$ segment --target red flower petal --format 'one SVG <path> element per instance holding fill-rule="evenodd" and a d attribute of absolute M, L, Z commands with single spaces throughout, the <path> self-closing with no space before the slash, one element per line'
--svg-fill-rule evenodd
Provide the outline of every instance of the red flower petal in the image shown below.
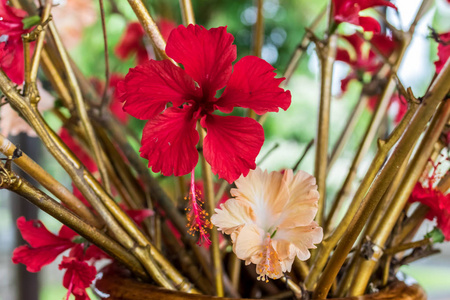
<path fill-rule="evenodd" d="M 226 27 L 213 28 L 207 31 L 203 26 L 195 25 L 189 25 L 187 28 L 182 25 L 172 31 L 167 42 L 166 51 L 167 55 L 183 65 L 185 70 L 200 86 L 203 90 L 205 95 L 210 96 L 214 96 L 217 91 L 225 86 L 232 72 L 232 63 L 236 58 L 236 46 L 232 45 L 234 38 L 232 35 L 226 32 Z"/>
<path fill-rule="evenodd" d="M 17 35 L 19 36 L 27 31 L 23 29 L 22 19 L 28 15 L 24 10 L 19 9 L 12 7 L 8 5 L 6 0 L 0 0 L 0 14 L 1 18 L 0 25 L 0 35 Z"/>
<path fill-rule="evenodd" d="M 450 240 L 450 194 L 444 195 L 440 191 L 433 189 L 425 188 L 418 182 L 415 186 L 412 192 L 410 197 L 409 202 L 413 203 L 415 202 L 419 202 L 429 207 L 430 209 L 426 217 L 432 221 L 435 217 L 437 220 L 437 224 L 438 228 L 440 228 L 444 235 L 446 240 Z"/>
<path fill-rule="evenodd" d="M 14 264 L 21 263 L 27 265 L 27 270 L 31 272 L 38 272 L 44 266 L 55 260 L 57 256 L 66 250 L 76 245 L 69 239 L 57 236 L 48 231 L 44 225 L 38 220 L 34 220 L 26 221 L 24 217 L 20 217 L 17 221 L 17 225 L 23 237 L 31 246 L 20 246 L 14 250 L 12 260 Z"/>
<path fill-rule="evenodd" d="M 148 121 L 143 130 L 142 143 L 142 147 L 140 148 L 141 156 L 149 160 L 149 167 L 152 167 L 153 172 L 160 172 L 166 176 L 174 175 L 181 176 L 190 172 L 197 163 L 198 157 L 196 146 L 199 140 L 199 136 L 196 130 L 196 121 L 192 116 L 192 112 L 189 106 L 184 106 L 184 108 L 179 108 L 173 107 L 169 108 L 162 114 Z"/>
<path fill-rule="evenodd" d="M 141 24 L 136 21 L 128 24 L 123 35 L 121 39 L 118 43 L 115 49 L 115 53 L 120 59 L 125 60 L 132 56 L 135 53 L 138 64 L 142 64 L 150 58 L 144 43 L 143 39 L 145 32 Z"/>
<path fill-rule="evenodd" d="M 76 236 L 78 236 L 78 234 L 66 225 L 62 225 L 62 226 L 58 234 L 59 237 L 66 239 L 70 241 Z"/>
<path fill-rule="evenodd" d="M 398 44 L 391 36 L 389 36 L 382 34 L 374 34 L 370 41 L 373 47 L 374 47 L 383 55 L 387 57 L 393 53 Z"/>
<path fill-rule="evenodd" d="M 103 259 L 109 259 L 110 257 L 104 252 L 101 249 L 94 245 L 90 245 L 84 254 L 84 256 L 83 260 L 87 261 L 91 261 L 91 260 L 95 262 L 95 261 Z"/>
<path fill-rule="evenodd" d="M 362 26 L 365 31 L 380 32 L 379 28 L 380 26 L 376 20 L 371 18 L 365 17 L 359 17 L 359 12 L 368 8 L 379 6 L 387 6 L 392 8 L 397 9 L 393 4 L 388 1 L 382 0 L 333 0 L 334 8 L 333 15 L 336 23 L 347 22 L 351 24 L 358 25 Z"/>
<path fill-rule="evenodd" d="M 344 0 L 333 0 L 333 11 L 334 19 L 336 23 L 347 22 L 352 24 L 356 24 L 358 23 L 360 7 L 357 2 L 358 1 Z"/>
<path fill-rule="evenodd" d="M 79 259 L 79 254 L 74 252 L 79 252 L 79 247 L 75 247 L 71 252 L 69 257 L 64 256 L 60 265 L 59 266 L 59 270 L 66 269 L 67 270 L 63 278 L 63 286 L 71 291 L 77 300 L 80 299 L 90 299 L 86 292 L 86 288 L 88 288 L 95 278 L 97 272 L 95 267 L 89 265 L 84 261 Z"/>
<path fill-rule="evenodd" d="M 59 135 L 61 139 L 67 146 L 78 158 L 84 165 L 89 172 L 93 173 L 97 171 L 97 167 L 95 162 L 91 157 L 91 156 L 87 154 L 85 150 L 81 147 L 64 127 L 61 127 L 59 134 Z"/>
<path fill-rule="evenodd" d="M 24 59 L 23 44 L 20 36 L 14 37 L 10 36 L 7 42 L 0 43 L 0 67 L 11 80 L 15 83 L 19 85 L 23 84 L 24 78 Z M 34 51 L 34 42 L 31 45 L 31 51 Z"/>
<path fill-rule="evenodd" d="M 372 32 L 379 33 L 381 30 L 381 26 L 377 20 L 371 17 L 359 17 L 359 24 L 363 29 L 364 31 L 368 32 Z"/>
<path fill-rule="evenodd" d="M 177 67 L 169 60 L 158 61 L 150 60 L 141 65 L 131 69 L 122 82 L 117 87 L 117 95 L 120 96 L 122 101 L 125 101 L 123 108 L 126 112 L 139 119 L 150 119 L 154 117 L 164 110 L 167 103 L 172 102 L 174 106 L 179 106 L 193 98 L 194 95 L 200 92 L 195 86 L 194 81 L 181 68 Z"/>
<path fill-rule="evenodd" d="M 264 132 L 262 126 L 253 119 L 234 116 L 226 116 L 208 115 L 201 120 L 201 125 L 207 129 L 207 134 L 204 140 L 203 151 L 205 158 L 211 166 L 213 172 L 231 183 L 238 178 L 242 173 L 245 177 L 250 170 L 256 167 L 255 160 L 264 142 Z"/>
<path fill-rule="evenodd" d="M 444 45 L 443 43 L 439 43 L 438 48 L 438 59 L 435 63 L 436 69 L 436 73 L 439 74 L 450 56 L 450 44 Z M 445 43 L 446 43 L 450 42 L 450 32 L 443 34 L 439 36 L 441 40 Z"/>
<path fill-rule="evenodd" d="M 267 112 L 279 112 L 279 107 L 285 110 L 290 106 L 291 100 L 291 95 L 289 91 L 286 91 L 278 86 L 285 78 L 274 78 L 276 74 L 273 67 L 264 60 L 254 56 L 246 56 L 239 61 L 234 65 L 234 69 L 226 88 L 221 98 L 215 104 L 221 112 L 230 113 L 234 107 L 252 108 L 258 114 L 263 114 Z"/>
<path fill-rule="evenodd" d="M 397 7 L 392 3 L 388 1 L 384 0 L 360 0 L 356 1 L 358 2 L 361 8 L 361 10 L 378 6 L 387 6 L 393 8 L 397 10 Z"/>
<path fill-rule="evenodd" d="M 338 48 L 336 54 L 336 61 L 341 61 L 350 64 L 352 63 L 352 61 L 349 54 L 347 50 L 340 48 Z"/>

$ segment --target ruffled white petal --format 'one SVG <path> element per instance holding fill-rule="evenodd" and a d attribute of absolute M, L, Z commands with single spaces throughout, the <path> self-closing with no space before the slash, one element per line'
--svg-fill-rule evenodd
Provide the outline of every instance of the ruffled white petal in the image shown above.
<path fill-rule="evenodd" d="M 293 228 L 280 228 L 277 232 L 273 239 L 273 240 L 278 242 L 283 241 L 289 242 L 296 248 L 295 252 L 297 256 L 300 260 L 306 260 L 310 258 L 310 253 L 309 249 L 313 249 L 317 247 L 314 245 L 321 242 L 323 238 L 323 232 L 322 228 L 318 226 L 317 222 L 312 222 L 308 226 L 304 226 Z"/>
<path fill-rule="evenodd" d="M 243 202 L 235 199 L 229 199 L 224 203 L 220 205 L 220 209 L 215 209 L 215 214 L 211 218 L 211 222 L 221 231 L 226 234 L 230 234 L 239 229 L 246 224 L 250 224 L 254 223 L 255 216 L 251 207 L 247 205 Z"/>

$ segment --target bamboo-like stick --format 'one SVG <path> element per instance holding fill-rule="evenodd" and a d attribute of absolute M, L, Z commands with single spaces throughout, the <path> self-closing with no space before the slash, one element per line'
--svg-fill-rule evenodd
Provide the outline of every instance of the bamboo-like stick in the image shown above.
<path fill-rule="evenodd" d="M 67 77 L 68 77 L 69 87 L 72 93 L 74 102 L 78 117 L 79 117 L 81 126 L 87 139 L 89 145 L 92 150 L 93 156 L 98 168 L 104 185 L 107 191 L 111 194 L 111 189 L 110 180 L 108 176 L 104 161 L 102 159 L 102 150 L 98 142 L 91 122 L 88 116 L 81 90 L 74 73 L 66 50 L 62 43 L 56 28 L 53 22 L 49 22 L 50 31 L 54 40 L 64 66 Z"/>
<path fill-rule="evenodd" d="M 391 97 L 395 90 L 395 81 L 391 78 L 382 95 L 368 127 L 360 144 L 347 175 L 346 178 L 333 203 L 333 207 L 328 217 L 326 232 L 333 230 L 332 225 L 336 223 L 336 212 L 340 211 L 340 207 L 342 206 L 345 199 L 347 199 L 351 192 L 351 188 L 360 164 L 367 153 L 377 133 L 377 131 L 383 120 L 390 102 Z M 354 215 L 359 205 L 353 201 L 350 205 L 349 211 L 346 215 Z"/>
<path fill-rule="evenodd" d="M 181 11 L 182 19 L 183 23 L 186 27 L 190 24 L 195 24 L 195 18 L 194 14 L 193 7 L 191 0 L 179 0 Z"/>
<path fill-rule="evenodd" d="M 14 181 L 9 186 L 5 186 L 6 181 L 2 180 L 2 187 L 10 190 L 20 195 L 59 221 L 68 226 L 92 243 L 96 245 L 112 257 L 127 266 L 135 274 L 144 279 L 149 279 L 147 274 L 138 260 L 119 244 L 104 234 L 96 228 L 86 223 L 64 207 L 59 204 L 47 195 L 32 185 L 24 179 L 19 177 L 13 173 L 7 175 L 0 171 L 2 179 L 7 176 Z M 0 163 L 3 167 L 3 163 Z"/>
<path fill-rule="evenodd" d="M 450 115 L 450 101 L 445 101 L 439 108 L 434 117 L 423 138 L 421 143 L 414 156 L 403 180 L 394 197 L 394 201 L 392 201 L 388 209 L 386 209 L 382 219 L 381 219 L 377 228 L 369 237 L 372 242 L 378 246 L 383 247 L 407 201 L 414 187 L 421 175 L 430 155 L 434 148 L 434 143 L 438 140 L 443 129 L 447 122 Z M 360 265 L 359 270 L 355 275 L 355 279 L 350 289 L 349 293 L 351 296 L 363 294 L 366 288 L 368 282 L 377 262 L 376 260 L 373 259 L 365 261 Z"/>
<path fill-rule="evenodd" d="M 401 165 L 433 114 L 439 104 L 449 91 L 450 83 L 450 61 L 448 61 L 427 94 L 424 98 L 413 118 L 409 123 L 407 128 L 404 132 L 394 131 L 387 143 L 380 148 L 380 150 L 385 148 L 389 141 L 395 139 L 400 135 L 399 141 L 393 153 L 389 157 L 384 166 L 378 173 L 374 182 L 365 196 L 360 209 L 343 237 L 338 245 L 317 285 L 313 297 L 320 299 L 325 299 L 331 286 L 347 256 L 370 215 L 373 211 L 395 175 L 396 171 Z M 378 161 L 376 156 L 374 162 Z"/>
<path fill-rule="evenodd" d="M 46 50 L 45 45 L 41 55 L 41 59 L 42 63 L 41 65 L 50 82 L 52 86 L 59 96 L 63 104 L 69 111 L 73 111 L 74 109 L 73 101 L 69 91 L 64 83 L 62 78 L 58 71 L 55 67 L 54 63 L 51 60 Z"/>
<path fill-rule="evenodd" d="M 46 30 L 42 30 L 39 34 L 39 35 L 36 42 L 35 51 L 32 58 L 31 63 L 30 76 L 33 83 L 36 79 L 40 60 L 44 42 Z M 44 8 L 41 15 L 41 22 L 46 22 L 47 20 L 50 16 L 50 12 L 52 5 L 52 1 L 50 0 L 45 0 Z M 41 26 L 43 25 L 38 25 Z"/>
<path fill-rule="evenodd" d="M 293 74 L 297 68 L 300 60 L 311 42 L 307 33 L 306 32 L 292 54 L 288 63 L 282 76 L 286 78 L 282 85 L 285 86 L 288 84 Z M 323 19 L 327 12 L 327 5 L 321 10 L 319 16 L 318 14 L 309 27 L 310 32 L 314 31 Z"/>
<path fill-rule="evenodd" d="M 155 22 L 152 17 L 151 17 L 142 0 L 127 0 L 140 22 L 150 39 L 156 54 L 156 57 L 161 60 L 164 59 L 169 59 L 165 52 L 166 43 L 159 30 Z"/>
<path fill-rule="evenodd" d="M 288 288 L 293 292 L 295 299 L 302 299 L 303 295 L 303 293 L 300 287 L 291 280 L 286 277 L 281 277 L 280 280 L 287 285 Z"/>
<path fill-rule="evenodd" d="M 387 155 L 390 148 L 394 146 L 395 142 L 399 137 L 397 133 L 394 138 L 390 138 L 388 142 L 384 147 L 380 147 L 377 153 L 377 157 L 372 162 L 352 201 L 346 214 L 332 234 L 323 241 L 319 246 L 317 258 L 313 263 L 313 267 L 305 282 L 306 287 L 311 291 L 324 267 L 331 252 L 347 230 L 362 201 L 373 181 L 379 169 L 382 165 Z M 389 77 L 388 82 L 383 91 L 377 110 L 380 108 L 382 102 L 387 101 L 385 98 L 391 98 L 395 85 L 395 73 L 400 64 L 412 37 L 414 27 L 412 24 L 408 33 L 404 34 L 402 44 L 392 73 Z M 394 131 L 401 132 L 406 128 L 407 123 L 411 118 L 414 113 L 415 104 L 411 104 L 409 109 L 403 120 Z"/>
<path fill-rule="evenodd" d="M 371 217 L 361 237 L 369 236 L 373 235 L 382 217 L 388 206 L 393 199 L 394 194 L 398 188 L 406 170 L 407 169 L 409 157 L 404 162 L 399 170 L 396 175 Z M 340 297 L 344 297 L 351 285 L 354 278 L 355 273 L 360 264 L 363 259 L 360 254 L 361 249 L 364 242 L 367 240 L 363 238 L 360 241 L 358 246 L 350 260 L 349 264 L 343 275 L 338 287 L 337 296 Z M 412 151 L 408 154 L 411 155 Z"/>
<path fill-rule="evenodd" d="M 20 110 L 25 119 L 30 123 L 42 140 L 44 144 L 50 152 L 67 172 L 70 176 L 77 187 L 96 210 L 106 223 L 110 231 L 121 244 L 127 249 L 131 249 L 154 279 L 160 285 L 169 289 L 174 289 L 173 285 L 167 280 L 159 268 L 153 261 L 149 255 L 151 251 L 158 254 L 155 248 L 151 247 L 145 237 L 136 226 L 114 201 L 104 190 L 91 174 L 85 170 L 81 163 L 45 122 L 36 109 L 27 104 L 14 88 L 3 73 L 0 73 L 0 88 L 4 94 L 15 108 Z M 168 274 L 174 282 L 178 282 L 180 287 L 187 291 L 196 292 L 179 274 L 176 269 L 169 264 L 161 254 L 157 259 L 170 271 Z M 127 233 L 128 231 L 136 240 L 134 241 Z M 124 226 L 127 230 L 126 232 L 120 225 Z M 150 251 L 144 249 L 150 246 Z M 140 247 L 136 247 L 136 241 Z"/>
<path fill-rule="evenodd" d="M 255 24 L 253 28 L 253 32 L 252 53 L 254 56 L 261 57 L 262 49 L 264 42 L 264 23 L 263 8 L 264 0 L 254 0 L 256 7 L 257 11 L 256 20 Z M 255 119 L 257 118 L 256 112 L 251 109 L 247 109 L 247 117 Z"/>
<path fill-rule="evenodd" d="M 411 249 L 415 248 L 420 247 L 431 244 L 432 240 L 430 238 L 426 238 L 418 241 L 407 243 L 392 247 L 385 250 L 384 253 L 386 255 L 392 255 L 401 252 Z"/>
<path fill-rule="evenodd" d="M 261 53 L 264 42 L 264 23 L 263 10 L 264 0 L 255 0 L 256 4 L 257 12 L 257 16 L 254 28 L 254 33 L 253 31 L 254 36 L 253 43 L 253 55 L 258 56 L 256 57 L 261 57 Z"/>
<path fill-rule="evenodd" d="M 33 160 L 24 153 L 23 152 L 21 157 L 14 159 L 15 164 L 43 186 L 59 199 L 73 212 L 88 223 L 98 228 L 99 228 L 103 225 L 99 221 L 86 206 L 65 187 Z M 11 157 L 17 148 L 10 141 L 0 134 L 0 152 L 6 156 Z"/>
<path fill-rule="evenodd" d="M 216 294 L 219 298 L 224 296 L 223 283 L 223 271 L 220 251 L 219 246 L 218 232 L 214 227 L 210 232 L 211 245 L 210 246 L 211 252 L 211 256 L 213 263 L 213 273 L 215 281 Z M 205 203 L 207 215 L 211 216 L 214 214 L 215 202 L 214 190 L 212 174 L 211 168 L 205 159 L 203 153 L 200 153 L 200 158 L 202 170 L 202 174 L 204 186 L 205 195 Z M 202 147 L 205 134 L 199 122 L 198 124 L 200 139 L 199 145 Z M 192 197 L 196 197 L 193 194 Z"/>
<path fill-rule="evenodd" d="M 330 109 L 331 103 L 331 90 L 333 69 L 333 65 L 335 60 L 337 44 L 337 35 L 332 35 L 328 38 L 328 42 L 324 49 L 318 49 L 318 53 L 321 63 L 321 76 L 320 99 L 318 115 L 317 132 L 315 142 L 315 156 L 314 175 L 317 181 L 318 189 L 320 196 L 318 206 L 318 210 L 315 221 L 322 226 L 324 223 L 326 192 L 326 184 L 328 156 L 329 134 Z"/>
<path fill-rule="evenodd" d="M 242 260 L 240 260 L 234 253 L 230 253 L 231 256 L 229 260 L 229 271 L 230 277 L 233 287 L 237 290 L 239 289 Z"/>
<path fill-rule="evenodd" d="M 421 205 L 420 203 L 411 215 L 405 222 L 398 236 L 396 236 L 396 240 L 400 243 L 404 241 L 415 228 L 420 224 L 421 224 L 429 211 L 429 207 L 422 204 Z"/>
<path fill-rule="evenodd" d="M 356 125 L 362 114 L 367 105 L 368 96 L 367 96 L 362 93 L 357 103 L 353 109 L 343 131 L 342 132 L 333 148 L 327 167 L 327 174 L 330 170 L 343 150 L 349 139 L 352 135 Z"/>
<path fill-rule="evenodd" d="M 390 148 L 392 148 L 400 137 L 400 133 L 404 131 L 407 126 L 407 123 L 412 117 L 415 114 L 416 104 L 411 104 L 410 108 L 402 121 L 396 128 L 390 139 L 381 147 L 379 148 L 376 156 L 373 161 L 360 185 L 346 214 L 332 234 L 324 239 L 319 248 L 316 260 L 311 267 L 311 271 L 306 279 L 305 284 L 308 289 L 312 290 L 328 259 L 331 252 L 342 237 L 346 232 L 364 197 L 378 171 L 384 162 Z M 388 86 L 385 90 L 383 95 L 387 95 L 392 87 Z M 395 85 L 391 77 L 390 84 Z"/>
<path fill-rule="evenodd" d="M 304 281 L 308 274 L 310 270 L 308 264 L 304 261 L 302 261 L 296 257 L 294 260 L 294 267 L 298 272 L 300 276 L 302 281 Z"/>

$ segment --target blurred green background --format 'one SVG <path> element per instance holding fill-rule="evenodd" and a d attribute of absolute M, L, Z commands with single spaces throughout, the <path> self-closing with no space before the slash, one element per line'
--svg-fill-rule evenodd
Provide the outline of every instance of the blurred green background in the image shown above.
<path fill-rule="evenodd" d="M 264 168 L 275 170 L 293 167 L 309 142 L 315 136 L 318 101 L 318 62 L 313 47 L 309 47 L 288 87 L 293 95 L 292 104 L 288 111 L 270 115 L 264 126 L 266 141 L 261 151 L 260 158 L 276 144 L 280 146 L 260 165 Z M 305 32 L 305 27 L 309 26 L 317 14 L 323 9 L 326 1 L 288 0 L 264 0 L 264 21 L 265 35 L 262 56 L 275 67 L 281 77 L 291 55 Z M 246 0 L 192 0 L 195 10 L 196 22 L 208 28 L 220 26 L 228 26 L 228 31 L 234 35 L 239 58 L 252 54 L 252 27 L 256 20 L 256 9 L 254 1 Z M 428 39 L 427 25 L 445 29 L 450 19 L 450 11 L 447 17 L 443 11 L 433 8 L 425 17 L 418 27 L 416 37 L 399 74 L 406 86 L 411 86 L 420 97 L 426 88 L 434 72 L 433 60 L 436 54 L 436 44 Z M 450 256 L 448 244 L 442 246 L 443 254 L 425 259 L 410 266 L 405 266 L 402 270 L 416 279 L 427 291 L 430 299 L 450 299 Z M 104 54 L 102 33 L 100 21 L 98 18 L 94 24 L 84 29 L 82 38 L 75 47 L 70 48 L 70 53 L 83 72 L 89 77 L 104 78 Z M 340 91 L 340 79 L 344 78 L 349 68 L 338 61 L 335 67 L 335 73 L 333 91 L 334 98 L 331 111 L 330 149 L 337 139 L 362 88 L 358 82 L 351 83 L 348 93 L 342 95 Z M 134 57 L 124 62 L 115 57 L 114 50 L 123 33 L 127 22 L 135 20 L 134 14 L 126 1 L 115 0 L 119 13 L 111 13 L 110 1 L 105 1 L 107 16 L 106 20 L 108 36 L 111 70 L 125 75 L 129 68 L 134 67 Z M 14 231 L 14 223 L 9 214 L 10 206 L 6 201 L 0 201 L 0 254 L 0 285 L 0 300 L 15 299 L 13 293 L 8 293 L 8 289 L 14 289 L 14 282 L 8 279 L 8 275 L 14 268 L 10 260 Z M 327 185 L 328 200 L 332 199 L 342 182 L 353 157 L 355 149 L 368 123 L 370 113 L 367 109 L 359 122 L 348 145 L 339 159 L 329 173 Z M 45 300 L 62 299 L 67 291 L 61 285 L 62 272 L 57 271 L 57 262 L 47 267 L 40 273 L 41 291 L 39 298 Z M 169 19 L 180 25 L 181 19 L 178 0 L 147 1 L 148 7 L 154 17 Z M 393 2 L 399 7 L 400 15 L 388 14 L 391 22 L 405 28 L 417 8 L 419 1 L 398 0 Z M 63 181 L 70 188 L 70 180 L 61 168 L 57 165 L 52 157 L 43 151 L 39 159 L 49 172 Z M 311 173 L 313 171 L 314 149 L 311 149 L 299 168 Z M 49 228 L 56 231 L 60 225 L 55 221 L 44 214 L 39 216 Z M 358 171 L 358 176 L 363 176 L 374 153 L 373 147 Z M 81 0 L 66 0 L 53 10 L 64 10 L 68 2 L 80 3 L 89 2 Z M 139 131 L 143 125 L 143 121 L 131 120 L 131 126 Z M 49 113 L 45 116 L 55 128 L 61 125 Z M 7 197 L 7 192 L 1 191 L 2 200 Z M 426 224 L 424 232 L 433 227 Z M 92 8 L 98 13 L 97 2 Z M 323 30 L 323 26 L 318 28 L 319 35 Z"/>

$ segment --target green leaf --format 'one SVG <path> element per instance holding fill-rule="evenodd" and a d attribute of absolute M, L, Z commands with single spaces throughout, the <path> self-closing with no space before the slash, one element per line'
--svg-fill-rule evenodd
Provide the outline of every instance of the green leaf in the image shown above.
<path fill-rule="evenodd" d="M 445 238 L 442 232 L 439 228 L 435 227 L 433 230 L 425 235 L 425 238 L 430 238 L 432 239 L 432 243 L 440 243 L 444 242 Z"/>
<path fill-rule="evenodd" d="M 22 19 L 23 27 L 23 29 L 28 29 L 34 26 L 39 24 L 41 20 L 40 16 L 34 15 L 36 16 L 32 16 Z"/>

